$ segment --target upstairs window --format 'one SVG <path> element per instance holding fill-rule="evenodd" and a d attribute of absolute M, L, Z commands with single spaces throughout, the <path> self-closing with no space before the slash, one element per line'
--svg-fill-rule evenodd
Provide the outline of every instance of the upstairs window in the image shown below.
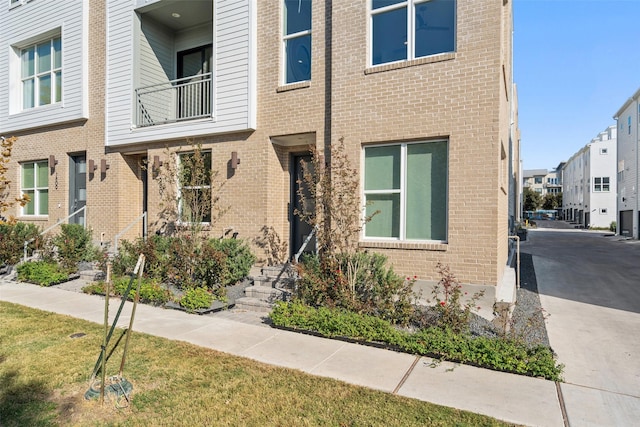
<path fill-rule="evenodd" d="M 609 177 L 595 177 L 594 180 L 594 192 L 609 192 L 610 190 L 610 184 Z"/>
<path fill-rule="evenodd" d="M 287 84 L 311 80 L 311 0 L 284 0 L 283 25 L 284 73 L 284 83 Z"/>
<path fill-rule="evenodd" d="M 42 161 L 40 162 L 30 162 L 21 164 L 21 188 L 22 194 L 28 196 L 29 201 L 26 205 L 22 207 L 22 216 L 37 216 L 48 215 L 48 161 Z"/>
<path fill-rule="evenodd" d="M 21 67 L 22 109 L 28 109 L 60 102 L 62 95 L 62 52 L 61 38 L 58 37 L 24 48 L 20 51 Z"/>
<path fill-rule="evenodd" d="M 372 44 L 371 49 L 371 64 L 376 65 L 405 60 L 410 60 L 437 54 L 455 51 L 456 31 L 456 0 L 371 0 L 371 16 L 370 23 Z"/>

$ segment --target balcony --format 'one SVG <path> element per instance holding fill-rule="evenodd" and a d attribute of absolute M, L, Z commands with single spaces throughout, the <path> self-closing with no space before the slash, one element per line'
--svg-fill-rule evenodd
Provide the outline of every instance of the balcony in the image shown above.
<path fill-rule="evenodd" d="M 143 127 L 211 117 L 212 109 L 212 73 L 206 73 L 184 78 L 172 80 L 167 82 L 135 89 L 136 101 L 136 116 L 135 123 L 136 127 Z"/>

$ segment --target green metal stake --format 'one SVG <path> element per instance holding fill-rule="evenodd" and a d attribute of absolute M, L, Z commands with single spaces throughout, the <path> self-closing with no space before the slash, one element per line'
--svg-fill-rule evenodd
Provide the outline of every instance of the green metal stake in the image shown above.
<path fill-rule="evenodd" d="M 108 330 L 109 325 L 108 321 L 109 303 L 110 288 L 109 284 L 111 279 L 111 263 L 107 263 L 107 268 L 105 288 L 105 299 L 104 322 L 104 336 L 101 355 L 102 357 L 102 376 L 101 381 L 100 396 L 99 401 L 101 405 L 104 403 L 104 395 L 106 376 L 106 353 Z"/>
<path fill-rule="evenodd" d="M 118 320 L 128 296 L 132 288 L 136 273 L 138 268 L 138 264 L 137 264 L 133 274 L 132 273 L 130 279 L 129 284 L 123 296 L 118 310 L 116 314 L 108 334 L 106 342 L 109 344 L 111 337 L 116 327 Z M 93 383 L 102 363 L 103 355 L 102 350 L 92 372 L 91 377 L 90 383 Z"/>
<path fill-rule="evenodd" d="M 141 254 L 138 261 L 138 265 L 136 267 L 137 270 L 139 265 L 138 276 L 138 283 L 132 309 L 129 326 L 126 337 L 124 347 L 120 368 L 118 378 L 122 378 L 123 371 L 130 337 L 135 315 L 137 305 L 139 301 L 141 284 L 142 277 L 144 268 L 145 258 L 144 254 Z"/>

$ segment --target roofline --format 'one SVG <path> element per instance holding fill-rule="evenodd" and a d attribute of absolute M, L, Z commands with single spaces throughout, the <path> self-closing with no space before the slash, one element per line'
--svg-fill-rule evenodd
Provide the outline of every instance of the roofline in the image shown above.
<path fill-rule="evenodd" d="M 618 120 L 619 117 L 626 108 L 635 100 L 639 98 L 640 98 L 640 87 L 623 105 L 615 114 L 612 119 Z"/>

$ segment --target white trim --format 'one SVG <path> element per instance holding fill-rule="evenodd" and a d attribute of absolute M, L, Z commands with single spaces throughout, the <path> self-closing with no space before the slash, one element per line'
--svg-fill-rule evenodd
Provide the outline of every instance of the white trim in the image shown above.
<path fill-rule="evenodd" d="M 396 64 L 444 54 L 453 53 L 457 52 L 457 36 L 458 32 L 457 23 L 457 0 L 452 0 L 454 5 L 453 51 L 440 52 L 430 55 L 415 57 L 415 51 L 416 37 L 415 32 L 416 26 L 415 22 L 416 10 L 416 6 L 434 0 L 405 0 L 399 3 L 390 5 L 375 9 L 371 8 L 373 0 L 367 0 L 368 27 L 367 40 L 367 64 L 368 68 L 387 66 L 391 64 Z M 396 10 L 406 8 L 407 12 L 406 23 L 407 25 L 406 58 L 394 61 L 391 61 L 378 64 L 373 64 L 373 16 Z"/>
<path fill-rule="evenodd" d="M 406 239 L 406 204 L 407 166 L 407 149 L 408 145 L 443 142 L 446 143 L 447 158 L 446 173 L 446 193 L 445 197 L 446 201 L 445 212 L 445 234 L 448 238 L 449 224 L 449 159 L 450 139 L 441 139 L 396 142 L 379 144 L 369 144 L 361 146 L 361 172 L 360 176 L 361 188 L 361 197 L 364 204 L 362 210 L 362 220 L 364 225 L 360 234 L 360 238 L 361 242 L 369 243 L 374 242 L 399 242 L 411 244 L 414 243 L 448 243 L 447 239 L 442 240 Z M 377 148 L 387 146 L 400 146 L 400 189 L 395 189 L 375 190 L 365 191 L 365 152 L 367 148 Z M 366 237 L 366 224 L 364 221 L 366 214 L 366 194 L 400 194 L 400 208 L 399 231 L 399 237 Z"/>
<path fill-rule="evenodd" d="M 249 0 L 249 59 L 248 64 L 249 68 L 248 85 L 249 100 L 248 101 L 248 128 L 255 130 L 257 127 L 257 114 L 258 108 L 257 91 L 258 69 L 257 70 L 258 56 L 257 52 L 258 48 L 257 34 L 258 32 L 258 13 L 257 0 Z M 212 113 L 215 118 L 215 110 L 216 102 L 213 102 Z M 214 18 L 214 43 L 215 41 L 215 31 L 216 21 Z M 215 100 L 215 91 L 211 100 Z M 214 91 L 216 86 L 214 84 Z"/>

